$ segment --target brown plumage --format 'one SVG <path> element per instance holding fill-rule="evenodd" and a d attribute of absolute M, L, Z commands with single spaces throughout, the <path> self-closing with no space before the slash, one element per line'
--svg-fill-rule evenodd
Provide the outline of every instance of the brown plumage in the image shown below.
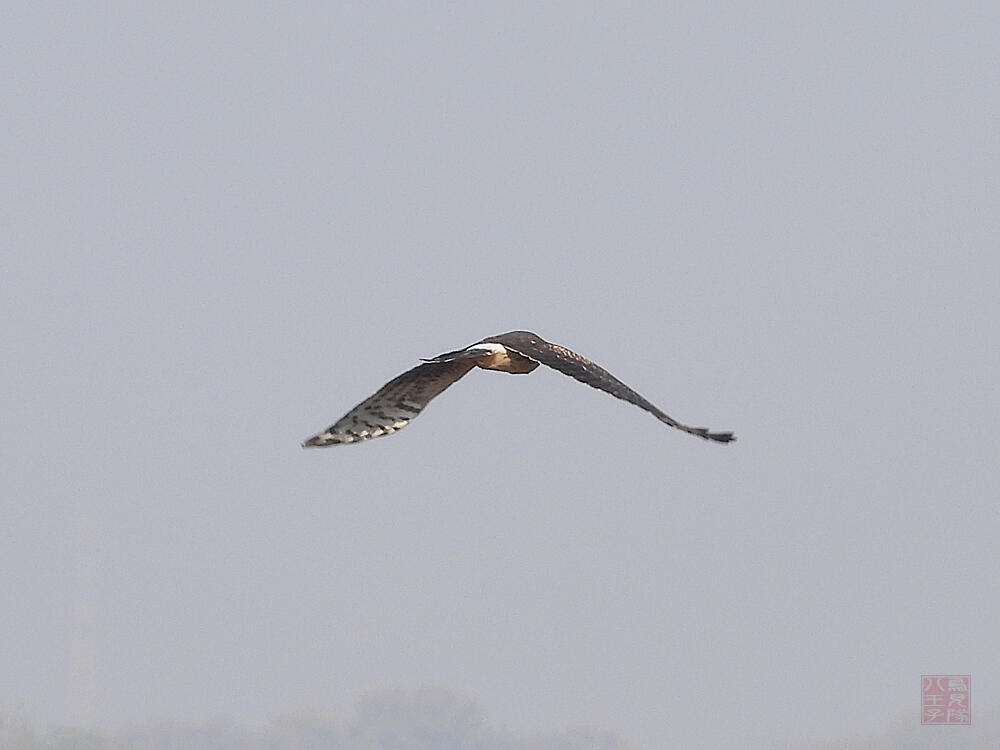
<path fill-rule="evenodd" d="M 466 348 L 436 356 L 395 378 L 324 431 L 306 440 L 302 447 L 326 446 L 366 440 L 395 432 L 408 424 L 432 399 L 475 367 L 497 370 L 514 374 L 526 374 L 543 364 L 584 383 L 644 409 L 669 426 L 714 442 L 727 443 L 736 439 L 732 432 L 711 432 L 705 428 L 689 426 L 678 422 L 595 363 L 561 346 L 547 342 L 536 334 L 525 331 L 513 331 L 484 339 Z"/>

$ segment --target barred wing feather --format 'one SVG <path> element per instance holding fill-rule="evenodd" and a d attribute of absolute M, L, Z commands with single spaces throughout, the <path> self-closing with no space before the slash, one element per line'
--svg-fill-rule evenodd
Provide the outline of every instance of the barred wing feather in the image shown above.
<path fill-rule="evenodd" d="M 404 427 L 422 411 L 431 400 L 470 371 L 476 365 L 468 359 L 449 362 L 432 362 L 419 365 L 391 380 L 373 395 L 359 404 L 326 430 L 310 438 L 303 443 L 303 447 L 325 446 L 357 442 L 391 434 Z"/>

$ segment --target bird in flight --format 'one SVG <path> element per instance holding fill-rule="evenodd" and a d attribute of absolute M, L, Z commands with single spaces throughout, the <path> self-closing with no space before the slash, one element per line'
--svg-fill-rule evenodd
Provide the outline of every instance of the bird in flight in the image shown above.
<path fill-rule="evenodd" d="M 536 334 L 525 331 L 514 331 L 488 337 L 468 347 L 436 356 L 391 380 L 373 395 L 359 404 L 326 430 L 304 441 L 302 447 L 320 447 L 357 442 L 391 434 L 403 428 L 419 414 L 432 399 L 476 367 L 516 374 L 527 374 L 543 364 L 584 383 L 644 409 L 669 426 L 714 442 L 727 443 L 736 439 L 732 432 L 710 432 L 707 428 L 692 427 L 676 421 L 595 363 L 561 346 L 547 342 Z"/>

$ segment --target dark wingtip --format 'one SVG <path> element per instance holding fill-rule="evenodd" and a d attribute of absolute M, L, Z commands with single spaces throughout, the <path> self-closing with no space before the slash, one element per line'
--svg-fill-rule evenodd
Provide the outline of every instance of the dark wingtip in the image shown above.
<path fill-rule="evenodd" d="M 706 431 L 703 436 L 706 438 L 716 442 L 727 443 L 736 441 L 736 436 L 731 432 L 720 432 L 714 433 Z"/>
<path fill-rule="evenodd" d="M 680 428 L 692 434 L 707 440 L 723 443 L 735 442 L 736 438 L 733 432 L 710 432 L 707 428 L 699 427 L 682 427 Z"/>
<path fill-rule="evenodd" d="M 327 433 L 321 433 L 306 440 L 301 443 L 301 448 L 319 447 L 323 447 L 334 443 L 336 441 L 332 441 Z"/>

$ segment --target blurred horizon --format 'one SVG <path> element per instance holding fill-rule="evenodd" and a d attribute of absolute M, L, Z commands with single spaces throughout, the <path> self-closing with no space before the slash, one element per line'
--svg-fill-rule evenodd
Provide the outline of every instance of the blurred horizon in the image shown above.
<path fill-rule="evenodd" d="M 476 701 L 440 687 L 376 690 L 357 699 L 352 711 L 341 718 L 315 707 L 272 718 L 253 726 L 241 725 L 221 716 L 190 722 L 150 719 L 123 727 L 100 730 L 63 726 L 35 727 L 29 718 L 0 714 L 0 750 L 32 750 L 85 747 L 95 750 L 159 750 L 178 746 L 190 750 L 215 750 L 226 747 L 260 750 L 296 750 L 309 748 L 389 750 L 475 747 L 479 750 L 632 750 L 616 733 L 582 722 L 572 726 L 530 733 L 496 727 Z M 807 736 L 757 746 L 758 750 L 890 750 L 901 748 L 919 750 L 940 747 L 942 742 L 957 750 L 990 747 L 1000 740 L 1000 710 L 981 711 L 972 726 L 925 727 L 913 721 L 913 712 L 895 718 L 883 733 L 833 741 Z"/>

